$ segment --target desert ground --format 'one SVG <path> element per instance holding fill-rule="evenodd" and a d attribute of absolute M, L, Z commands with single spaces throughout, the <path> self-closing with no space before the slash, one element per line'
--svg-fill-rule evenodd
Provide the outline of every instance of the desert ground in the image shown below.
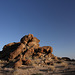
<path fill-rule="evenodd" d="M 1 60 L 0 61 L 0 75 L 75 75 L 75 61 L 67 61 L 61 60 L 57 62 L 53 62 L 55 63 L 52 65 L 39 65 L 41 64 L 37 65 L 35 64 L 33 65 L 22 65 L 21 67 L 15 68 L 11 68 L 11 65 L 7 67 L 7 63 L 9 62 Z"/>

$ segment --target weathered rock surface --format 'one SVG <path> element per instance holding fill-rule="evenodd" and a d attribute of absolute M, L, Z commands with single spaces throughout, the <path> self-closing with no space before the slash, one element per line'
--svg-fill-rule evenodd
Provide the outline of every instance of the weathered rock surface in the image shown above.
<path fill-rule="evenodd" d="M 34 37 L 33 34 L 28 34 L 30 35 L 26 35 L 21 38 L 20 42 L 26 44 L 31 41 L 32 41 L 33 37 Z"/>
<path fill-rule="evenodd" d="M 33 34 L 28 34 L 30 35 L 26 35 L 21 38 L 20 42 L 17 43 L 13 42 L 15 43 L 10 43 L 4 46 L 2 51 L 0 53 L 0 59 L 2 59 L 10 61 L 14 61 L 15 62 L 13 66 L 16 67 L 20 67 L 22 65 L 28 65 L 34 62 L 35 61 L 37 62 L 35 63 L 36 65 L 38 61 L 39 62 L 38 65 L 39 63 L 42 64 L 41 62 L 43 62 L 43 64 L 47 64 L 50 65 L 48 64 L 52 65 L 54 63 L 50 61 L 52 60 L 50 59 L 54 59 L 57 60 L 57 58 L 52 54 L 53 50 L 54 49 L 50 46 L 46 46 L 40 47 L 39 44 L 40 40 L 33 36 Z"/>

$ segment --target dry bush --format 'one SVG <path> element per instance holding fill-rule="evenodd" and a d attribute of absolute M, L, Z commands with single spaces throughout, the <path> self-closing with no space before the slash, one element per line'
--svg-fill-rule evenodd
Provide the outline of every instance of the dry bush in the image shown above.
<path fill-rule="evenodd" d="M 63 62 L 61 64 L 62 67 L 67 67 L 69 65 L 67 63 Z"/>
<path fill-rule="evenodd" d="M 55 70 L 55 66 L 49 66 L 48 69 L 48 71 L 54 71 Z"/>
<path fill-rule="evenodd" d="M 59 61 L 55 62 L 59 64 L 63 62 L 60 60 Z"/>

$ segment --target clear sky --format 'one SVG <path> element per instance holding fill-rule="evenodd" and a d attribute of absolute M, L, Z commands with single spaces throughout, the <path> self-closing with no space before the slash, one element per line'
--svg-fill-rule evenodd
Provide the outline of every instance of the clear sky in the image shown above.
<path fill-rule="evenodd" d="M 75 0 L 0 0 L 0 50 L 2 50 L 2 47 L 6 44 L 13 42 L 19 42 L 21 37 L 30 33 L 32 34 L 39 39 L 40 39 L 40 46 L 52 46 L 53 48 L 53 54 L 55 54 L 57 56 L 67 56 L 71 58 L 75 58 Z"/>

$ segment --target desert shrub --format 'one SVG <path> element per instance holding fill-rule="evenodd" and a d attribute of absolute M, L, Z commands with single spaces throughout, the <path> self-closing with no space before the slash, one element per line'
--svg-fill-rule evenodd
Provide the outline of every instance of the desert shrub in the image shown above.
<path fill-rule="evenodd" d="M 55 69 L 55 67 L 53 66 L 49 66 L 48 69 L 48 71 L 54 71 Z"/>
<path fill-rule="evenodd" d="M 62 62 L 60 59 L 59 61 L 55 62 L 59 64 L 59 63 L 63 63 Z"/>
<path fill-rule="evenodd" d="M 63 67 L 67 67 L 69 65 L 66 63 L 62 62 L 61 65 Z"/>

